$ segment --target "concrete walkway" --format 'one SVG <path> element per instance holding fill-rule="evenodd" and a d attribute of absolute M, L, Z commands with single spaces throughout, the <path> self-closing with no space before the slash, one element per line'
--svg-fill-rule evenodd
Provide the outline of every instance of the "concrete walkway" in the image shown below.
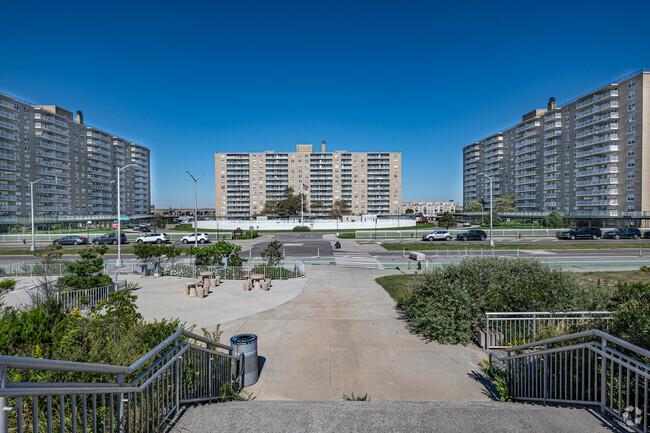
<path fill-rule="evenodd" d="M 260 378 L 256 384 L 246 389 L 260 400 L 341 400 L 344 394 L 369 394 L 373 401 L 392 400 L 437 401 L 489 400 L 482 385 L 473 378 L 484 352 L 474 346 L 448 346 L 425 342 L 418 337 L 410 334 L 403 321 L 399 319 L 392 299 L 374 280 L 378 277 L 396 272 L 385 270 L 354 270 L 341 267 L 312 265 L 307 271 L 307 280 L 302 293 L 293 300 L 270 310 L 222 325 L 224 341 L 236 333 L 253 333 L 259 336 Z"/>
<path fill-rule="evenodd" d="M 504 433 L 535 432 L 589 433 L 602 432 L 623 432 L 627 430 L 608 420 L 603 420 L 595 410 L 495 402 L 267 402 L 248 402 L 226 403 L 190 407 L 171 431 L 176 432 L 251 432 L 284 433 L 321 432 L 387 433 L 400 432 L 408 433 L 427 432 L 497 432 Z"/>

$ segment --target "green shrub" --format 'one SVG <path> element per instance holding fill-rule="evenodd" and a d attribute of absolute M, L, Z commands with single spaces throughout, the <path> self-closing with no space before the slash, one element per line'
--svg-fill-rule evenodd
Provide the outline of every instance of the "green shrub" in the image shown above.
<path fill-rule="evenodd" d="M 422 274 L 406 297 L 398 303 L 398 307 L 406 316 L 410 328 L 430 340 L 436 340 L 444 344 L 469 343 L 483 327 L 485 320 L 484 313 L 489 311 L 500 312 L 541 311 L 565 311 L 580 310 L 591 303 L 588 293 L 571 277 L 570 273 L 553 268 L 532 259 L 506 259 L 494 257 L 468 259 Z"/>
<path fill-rule="evenodd" d="M 650 351 L 650 283 L 640 283 L 623 283 L 618 285 L 614 294 L 611 300 L 610 307 L 615 313 L 612 329 L 613 333 L 622 339 L 636 345 L 644 348 Z"/>
<path fill-rule="evenodd" d="M 307 232 L 311 231 L 310 227 L 306 226 L 295 226 L 292 230 L 295 232 Z"/>

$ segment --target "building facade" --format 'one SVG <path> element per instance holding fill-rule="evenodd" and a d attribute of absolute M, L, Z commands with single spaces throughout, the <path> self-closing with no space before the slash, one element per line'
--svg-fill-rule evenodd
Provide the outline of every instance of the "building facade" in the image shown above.
<path fill-rule="evenodd" d="M 424 215 L 439 215 L 446 212 L 450 212 L 452 213 L 456 211 L 456 206 L 453 200 L 447 201 L 424 201 L 406 202 L 402 202 L 402 206 L 401 213 L 404 213 L 408 209 L 412 209 L 416 214 L 421 213 Z"/>
<path fill-rule="evenodd" d="M 520 123 L 469 145 L 463 148 L 463 205 L 481 198 L 489 206 L 491 177 L 494 201 L 501 195 L 514 195 L 518 212 L 548 212 L 557 209 L 561 214 L 611 216 L 618 216 L 650 211 L 650 70 L 641 70 L 561 105 L 556 105 L 555 98 L 550 98 L 547 109 L 536 109 L 524 115 Z"/>
<path fill-rule="evenodd" d="M 150 208 L 150 152 L 147 148 L 109 133 L 84 124 L 81 110 L 75 114 L 58 106 L 42 106 L 34 105 L 0 93 L 0 217 L 6 220 L 31 217 L 30 184 L 21 178 L 38 182 L 34 184 L 34 199 L 35 215 L 43 217 L 115 215 L 117 210 L 117 168 L 130 164 L 135 165 L 121 171 L 121 215 L 147 215 Z"/>
<path fill-rule="evenodd" d="M 297 145 L 296 151 L 284 153 L 273 151 L 246 153 L 215 153 L 215 180 L 216 200 L 215 211 L 217 216 L 244 217 L 262 213 L 265 202 L 283 200 L 285 188 L 293 188 L 294 193 L 305 192 L 307 215 L 323 215 L 331 211 L 333 203 L 342 199 L 348 203 L 352 214 L 397 214 L 401 200 L 401 152 L 383 152 L 359 153 L 343 151 L 327 152 L 323 141 L 320 152 L 314 152 L 312 145 Z"/>

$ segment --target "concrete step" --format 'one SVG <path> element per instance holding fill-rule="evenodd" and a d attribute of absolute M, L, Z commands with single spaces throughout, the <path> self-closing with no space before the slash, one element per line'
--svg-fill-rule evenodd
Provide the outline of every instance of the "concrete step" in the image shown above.
<path fill-rule="evenodd" d="M 217 403 L 187 407 L 172 430 L 179 432 L 256 432 L 275 433 L 330 432 L 334 433 L 351 432 L 410 432 L 537 432 L 590 433 L 610 431 L 627 431 L 607 418 L 602 418 L 596 409 L 589 409 L 495 402 L 347 402 L 250 401 L 242 402 Z"/>

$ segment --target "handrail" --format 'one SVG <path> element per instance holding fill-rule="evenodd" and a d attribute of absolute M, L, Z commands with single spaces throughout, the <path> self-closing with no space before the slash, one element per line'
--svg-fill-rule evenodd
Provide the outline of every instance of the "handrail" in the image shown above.
<path fill-rule="evenodd" d="M 613 314 L 613 312 L 607 311 L 569 311 L 547 312 L 540 312 L 536 311 L 534 312 L 486 312 L 485 315 L 488 316 L 509 316 L 522 315 L 520 316 L 529 315 L 541 315 L 545 314 L 552 315 L 570 315 L 593 314 Z"/>

